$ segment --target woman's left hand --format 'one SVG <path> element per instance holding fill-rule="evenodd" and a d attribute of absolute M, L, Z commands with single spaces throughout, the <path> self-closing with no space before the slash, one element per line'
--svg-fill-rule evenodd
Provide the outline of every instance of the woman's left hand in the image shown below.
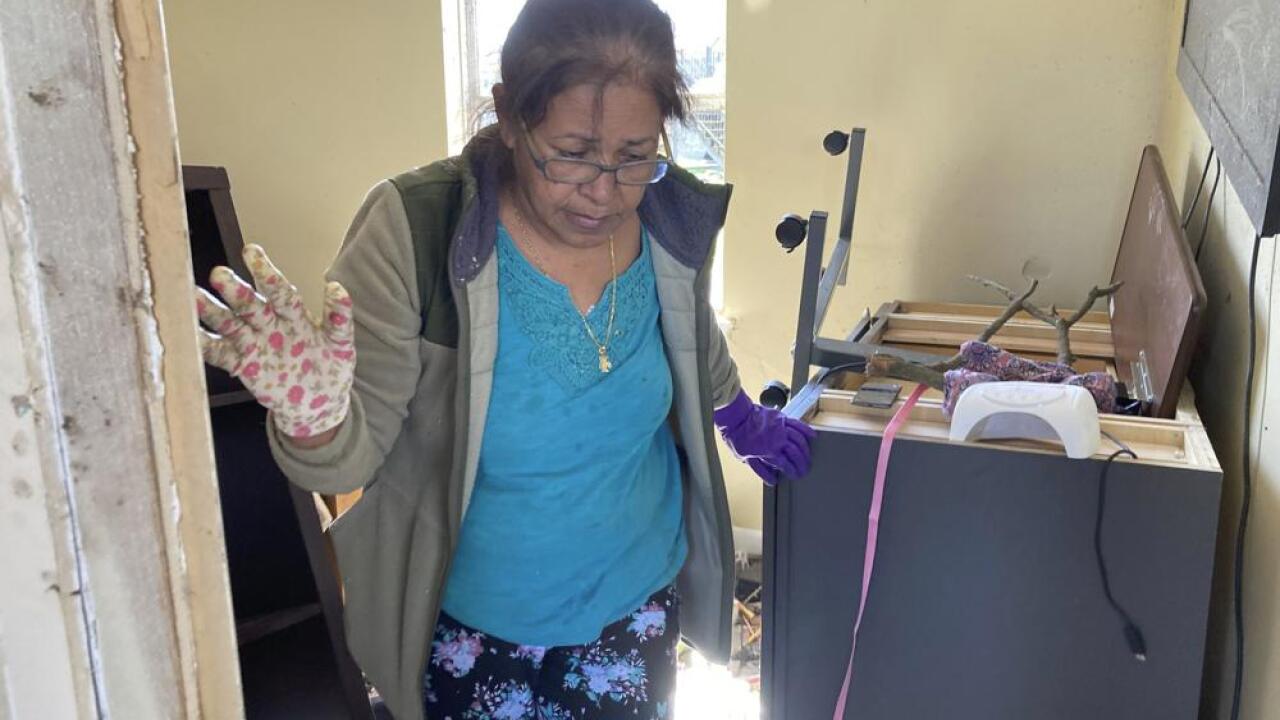
<path fill-rule="evenodd" d="M 726 443 L 738 458 L 744 461 L 769 485 L 776 485 L 781 474 L 792 477 L 800 477 L 808 473 L 810 466 L 809 442 L 817 433 L 805 423 L 785 416 L 780 411 L 754 404 L 744 391 L 740 391 L 739 395 L 728 405 L 714 412 L 714 421 Z"/>

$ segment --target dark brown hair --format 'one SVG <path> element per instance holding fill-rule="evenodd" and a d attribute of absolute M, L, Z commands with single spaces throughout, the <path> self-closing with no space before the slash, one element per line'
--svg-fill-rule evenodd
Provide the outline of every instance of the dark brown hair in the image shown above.
<path fill-rule="evenodd" d="M 498 115 L 523 122 L 532 129 L 544 119 L 550 100 L 566 89 L 586 83 L 602 89 L 612 81 L 632 82 L 652 91 L 664 118 L 685 119 L 688 87 L 678 67 L 670 18 L 651 0 L 528 0 L 510 30 L 501 52 L 501 77 L 505 92 Z"/>

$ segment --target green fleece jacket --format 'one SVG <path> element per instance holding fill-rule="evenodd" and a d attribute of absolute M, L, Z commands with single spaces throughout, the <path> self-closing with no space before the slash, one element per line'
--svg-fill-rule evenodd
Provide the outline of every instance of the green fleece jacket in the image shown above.
<path fill-rule="evenodd" d="M 310 491 L 331 494 L 364 488 L 362 499 L 329 527 L 344 585 L 346 629 L 351 652 L 398 720 L 424 719 L 420 688 L 444 585 L 476 475 L 497 350 L 497 272 L 495 251 L 500 157 L 491 135 L 483 134 L 460 155 L 376 184 L 357 214 L 327 277 L 342 283 L 353 296 L 357 361 L 350 413 L 330 444 L 309 450 L 291 445 L 268 423 L 274 458 L 292 482 Z M 653 238 L 652 256 L 661 311 L 660 323 L 675 388 L 671 420 L 682 456 L 688 558 L 677 582 L 682 596 L 681 631 L 687 641 L 713 660 L 728 661 L 734 576 L 731 522 L 712 426 L 712 410 L 729 403 L 741 390 L 737 373 L 708 301 L 708 278 L 715 238 L 724 220 L 730 188 L 701 182 L 675 167 L 664 180 L 647 188 L 638 213 Z"/>

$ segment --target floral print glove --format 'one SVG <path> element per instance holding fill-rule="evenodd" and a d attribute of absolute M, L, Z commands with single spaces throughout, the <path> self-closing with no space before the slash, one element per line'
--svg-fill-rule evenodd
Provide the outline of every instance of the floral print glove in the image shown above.
<path fill-rule="evenodd" d="M 355 364 L 353 337 L 352 302 L 347 292 L 339 283 L 331 282 L 326 285 L 323 322 L 317 321 L 304 305 L 297 290 L 270 261 L 262 247 L 251 244 L 244 247 L 243 258 L 253 277 L 256 290 L 225 266 L 215 267 L 209 281 L 222 300 L 199 287 L 195 298 L 200 319 L 218 334 L 201 329 L 201 347 L 205 361 L 234 375 L 270 412 L 277 429 L 293 438 L 306 438 L 339 426 L 347 414 Z"/>

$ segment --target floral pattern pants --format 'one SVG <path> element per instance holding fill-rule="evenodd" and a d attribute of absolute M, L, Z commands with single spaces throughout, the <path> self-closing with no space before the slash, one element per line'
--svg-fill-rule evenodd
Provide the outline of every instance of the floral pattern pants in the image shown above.
<path fill-rule="evenodd" d="M 549 647 L 512 644 L 466 626 L 442 612 L 436 628 L 424 680 L 424 705 L 426 716 L 432 720 L 619 720 L 653 720 L 671 718 L 676 676 L 676 645 L 679 637 L 678 598 L 671 585 L 650 597 L 645 604 L 627 617 L 606 627 L 596 640 L 586 645 Z"/>

